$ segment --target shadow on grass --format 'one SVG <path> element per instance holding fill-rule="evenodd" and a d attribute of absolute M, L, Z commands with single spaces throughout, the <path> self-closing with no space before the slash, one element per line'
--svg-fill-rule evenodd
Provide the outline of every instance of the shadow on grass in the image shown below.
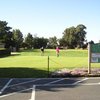
<path fill-rule="evenodd" d="M 11 56 L 18 56 L 22 54 L 19 53 L 13 53 L 9 55 L 0 55 L 0 58 L 3 58 Z"/>
<path fill-rule="evenodd" d="M 48 77 L 48 71 L 44 70 L 36 69 L 32 68 L 28 68 L 24 67 L 26 68 L 20 67 L 21 68 L 17 67 L 16 67 L 2 68 L 4 67 L 0 68 L 0 78 L 41 78 Z"/>
<path fill-rule="evenodd" d="M 3 58 L 11 56 L 11 54 L 0 54 L 0 58 Z"/>

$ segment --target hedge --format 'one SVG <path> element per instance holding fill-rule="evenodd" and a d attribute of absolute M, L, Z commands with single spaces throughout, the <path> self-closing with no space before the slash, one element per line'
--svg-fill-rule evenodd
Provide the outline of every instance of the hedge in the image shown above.
<path fill-rule="evenodd" d="M 7 49 L 3 49 L 5 50 L 0 50 L 0 56 L 7 56 L 11 55 L 11 50 Z"/>

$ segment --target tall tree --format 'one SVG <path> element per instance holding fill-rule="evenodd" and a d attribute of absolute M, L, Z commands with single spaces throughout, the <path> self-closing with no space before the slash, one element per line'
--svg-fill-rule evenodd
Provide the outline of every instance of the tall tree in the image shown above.
<path fill-rule="evenodd" d="M 26 37 L 25 38 L 25 43 L 26 43 L 28 47 L 26 48 L 31 48 L 32 50 L 33 44 L 33 37 L 31 33 L 28 33 Z"/>
<path fill-rule="evenodd" d="M 73 27 L 75 26 L 68 28 L 67 28 L 64 30 L 62 40 L 65 41 L 66 46 L 69 48 L 73 48 L 77 47 L 81 48 L 83 45 L 86 37 L 84 36 L 86 36 L 86 32 L 85 31 L 86 27 L 84 25 L 80 24 L 76 27 Z"/>
<path fill-rule="evenodd" d="M 13 44 L 12 44 L 15 48 L 16 46 L 16 50 L 19 51 L 19 49 L 23 41 L 23 36 L 22 32 L 18 29 L 14 29 L 16 30 L 13 30 L 12 35 Z"/>
<path fill-rule="evenodd" d="M 47 45 L 48 39 L 43 37 L 35 37 L 34 36 L 33 41 L 34 48 L 39 48 L 44 47 L 44 49 Z"/>
<path fill-rule="evenodd" d="M 48 41 L 49 40 L 43 37 L 37 37 L 37 35 L 33 35 L 35 36 L 33 38 L 32 34 L 28 33 L 26 39 L 25 37 L 24 47 L 26 44 L 28 49 L 33 47 L 34 48 L 39 48 L 44 47 L 45 48 L 47 44 Z"/>
<path fill-rule="evenodd" d="M 63 34 L 63 38 L 67 47 L 70 48 L 75 48 L 77 44 L 76 41 L 76 36 L 75 32 L 76 30 L 74 26 L 73 27 L 67 28 L 64 30 Z"/>
<path fill-rule="evenodd" d="M 50 37 L 49 40 L 48 46 L 51 48 L 56 48 L 57 44 L 58 46 L 57 42 L 58 40 L 56 36 L 52 37 Z"/>
<path fill-rule="evenodd" d="M 84 46 L 84 42 L 86 39 L 85 40 L 86 36 L 86 31 L 85 30 L 86 28 L 87 27 L 81 24 L 79 24 L 76 28 L 76 34 L 77 46 L 78 44 L 79 48 L 82 48 L 83 44 Z"/>
<path fill-rule="evenodd" d="M 8 23 L 5 21 L 0 21 L 0 42 L 1 42 L 5 43 L 5 47 L 8 48 L 10 47 L 11 43 L 12 32 L 10 31 L 11 27 L 7 26 Z"/>

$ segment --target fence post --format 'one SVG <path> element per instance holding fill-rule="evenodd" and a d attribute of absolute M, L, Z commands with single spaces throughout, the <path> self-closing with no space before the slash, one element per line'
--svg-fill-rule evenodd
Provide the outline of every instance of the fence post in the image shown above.
<path fill-rule="evenodd" d="M 47 68 L 48 72 L 48 78 L 49 76 L 49 55 L 48 58 L 48 64 Z"/>
<path fill-rule="evenodd" d="M 91 74 L 91 44 L 89 42 L 88 47 L 88 73 Z"/>

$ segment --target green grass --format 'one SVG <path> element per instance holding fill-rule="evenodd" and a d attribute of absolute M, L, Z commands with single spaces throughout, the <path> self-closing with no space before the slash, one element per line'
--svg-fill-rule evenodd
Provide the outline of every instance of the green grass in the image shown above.
<path fill-rule="evenodd" d="M 67 50 L 60 50 L 60 56 L 71 57 L 87 57 L 87 50 L 77 50 L 69 49 Z M 40 56 L 41 54 L 41 53 L 39 49 L 34 49 L 36 50 L 26 50 L 22 52 L 21 51 L 21 55 L 26 56 L 33 56 L 31 55 L 36 56 Z M 46 49 L 44 55 L 45 56 L 56 56 L 56 53 L 54 49 L 53 50 L 51 49 Z"/>
<path fill-rule="evenodd" d="M 44 56 L 41 56 L 41 53 L 39 49 L 34 49 L 36 50 L 27 50 L 17 53 L 12 53 L 12 55 L 8 57 L 6 57 L 0 58 L 0 77 L 47 77 L 48 71 L 47 72 L 48 60 L 48 55 L 50 59 L 49 61 L 50 67 L 50 71 L 52 71 L 64 68 L 72 69 L 75 68 L 87 68 L 88 64 L 88 59 L 87 54 L 88 56 L 87 50 L 60 50 L 60 56 L 58 57 L 56 57 L 56 53 L 55 50 L 47 49 L 45 51 Z M 100 64 L 92 64 L 93 68 L 94 66 L 99 68 Z"/>

